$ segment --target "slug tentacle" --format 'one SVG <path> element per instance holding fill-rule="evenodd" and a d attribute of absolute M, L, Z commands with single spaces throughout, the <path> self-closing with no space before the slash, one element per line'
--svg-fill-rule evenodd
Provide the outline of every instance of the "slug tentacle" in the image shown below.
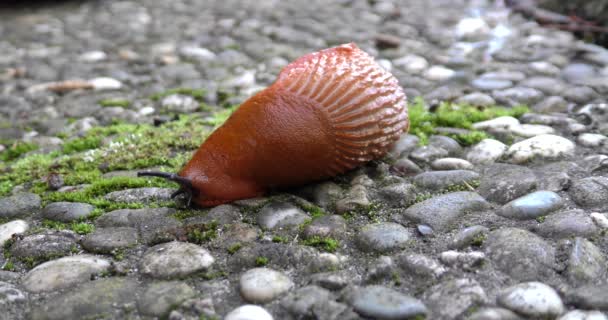
<path fill-rule="evenodd" d="M 157 171 L 144 171 L 136 173 L 138 177 L 147 176 L 158 177 L 166 179 L 180 184 L 180 188 L 170 195 L 171 199 L 172 199 L 182 194 L 188 194 L 187 206 L 190 206 L 193 197 L 198 196 L 199 192 L 193 185 L 191 180 L 187 178 L 178 175 L 174 173 L 161 172 Z"/>

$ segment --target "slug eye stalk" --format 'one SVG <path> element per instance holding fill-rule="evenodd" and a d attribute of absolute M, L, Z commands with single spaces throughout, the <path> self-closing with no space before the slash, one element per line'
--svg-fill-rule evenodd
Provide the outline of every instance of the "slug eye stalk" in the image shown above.
<path fill-rule="evenodd" d="M 180 184 L 180 188 L 170 195 L 172 199 L 181 194 L 187 194 L 187 206 L 190 206 L 192 201 L 193 196 L 198 195 L 198 189 L 194 188 L 190 179 L 182 177 L 174 173 L 161 172 L 155 171 L 144 171 L 136 173 L 138 177 L 147 176 L 158 177 L 166 179 Z"/>

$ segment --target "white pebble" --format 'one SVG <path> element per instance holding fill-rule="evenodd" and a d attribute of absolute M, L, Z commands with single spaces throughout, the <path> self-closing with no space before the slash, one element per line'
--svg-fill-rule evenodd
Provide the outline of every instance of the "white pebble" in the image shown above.
<path fill-rule="evenodd" d="M 149 106 L 145 107 L 144 107 L 138 111 L 138 114 L 144 116 L 150 115 L 154 113 L 155 113 L 155 109 L 153 107 Z"/>
<path fill-rule="evenodd" d="M 577 137 L 577 142 L 581 145 L 587 147 L 597 147 L 601 145 L 608 139 L 605 135 L 599 134 L 587 133 L 583 133 Z"/>
<path fill-rule="evenodd" d="M 440 254 L 440 259 L 444 264 L 449 265 L 461 265 L 467 267 L 477 265 L 485 259 L 485 254 L 479 251 L 465 252 L 460 252 L 453 250 L 448 250 Z"/>
<path fill-rule="evenodd" d="M 508 149 L 507 154 L 513 164 L 514 163 L 519 164 L 527 162 L 535 158 L 548 159 L 555 159 L 561 156 L 569 155 L 573 154 L 575 147 L 574 143 L 567 139 L 560 136 L 548 134 L 542 134 L 514 144 Z"/>
<path fill-rule="evenodd" d="M 557 319 L 560 320 L 608 320 L 608 319 L 602 312 L 598 311 L 589 311 L 577 310 L 573 310 L 569 312 Z"/>
<path fill-rule="evenodd" d="M 280 272 L 266 268 L 255 268 L 249 270 L 242 275 L 240 279 L 240 291 L 243 298 L 247 301 L 254 303 L 264 303 L 269 302 L 275 299 L 292 288 L 294 284 L 287 276 Z"/>
<path fill-rule="evenodd" d="M 473 169 L 474 166 L 468 161 L 463 159 L 457 158 L 443 158 L 435 160 L 431 163 L 431 167 L 435 170 L 468 170 Z"/>
<path fill-rule="evenodd" d="M 216 54 L 209 50 L 205 48 L 193 46 L 184 46 L 179 49 L 179 52 L 183 57 L 197 60 L 202 61 L 212 60 L 216 58 Z"/>
<path fill-rule="evenodd" d="M 105 52 L 101 51 L 90 51 L 82 54 L 81 54 L 79 58 L 81 61 L 93 63 L 94 62 L 99 62 L 107 59 L 107 55 Z"/>
<path fill-rule="evenodd" d="M 122 88 L 122 83 L 119 81 L 115 79 L 107 77 L 98 77 L 100 78 L 95 78 L 88 81 L 93 87 L 94 90 L 116 90 Z"/>
<path fill-rule="evenodd" d="M 509 116 L 502 116 L 497 118 L 485 121 L 479 122 L 473 124 L 473 128 L 477 130 L 495 130 L 499 131 L 506 130 L 511 130 L 512 127 L 520 126 L 519 120 L 513 117 Z"/>
<path fill-rule="evenodd" d="M 6 241 L 10 239 L 14 234 L 18 234 L 23 233 L 28 230 L 29 226 L 27 222 L 23 220 L 15 220 L 10 222 L 0 225 L 0 246 L 3 246 Z"/>
<path fill-rule="evenodd" d="M 452 77 L 455 73 L 455 71 L 451 69 L 447 68 L 443 66 L 434 66 L 430 68 L 424 73 L 425 78 L 435 81 L 443 81 L 447 80 Z"/>
<path fill-rule="evenodd" d="M 90 276 L 106 271 L 110 268 L 110 261 L 91 255 L 75 255 L 52 260 L 39 265 L 27 273 L 23 279 L 22 284 L 27 291 L 39 293 L 40 292 L 53 291 L 73 286 L 80 283 L 90 281 Z"/>
<path fill-rule="evenodd" d="M 515 285 L 508 288 L 499 293 L 497 297 L 497 301 L 498 305 L 502 306 L 512 311 L 529 317 L 540 318 L 554 318 L 560 315 L 564 312 L 564 306 L 557 292 L 551 287 L 539 282 L 527 282 Z"/>
<path fill-rule="evenodd" d="M 243 305 L 233 310 L 225 316 L 224 320 L 273 320 L 273 317 L 263 308 L 259 306 L 255 305 Z"/>
<path fill-rule="evenodd" d="M 489 164 L 494 162 L 503 156 L 507 149 L 507 146 L 503 143 L 497 140 L 491 139 L 485 139 L 480 142 L 471 148 L 471 149 L 467 154 L 467 160 L 475 164 Z"/>
<path fill-rule="evenodd" d="M 604 214 L 596 212 L 594 212 L 589 215 L 597 226 L 603 229 L 608 229 L 608 217 Z"/>
<path fill-rule="evenodd" d="M 393 64 L 397 67 L 403 68 L 406 72 L 414 74 L 418 74 L 424 70 L 428 67 L 428 63 L 426 59 L 420 56 L 414 55 L 408 55 L 401 58 L 394 60 Z"/>
<path fill-rule="evenodd" d="M 552 127 L 544 125 L 532 124 L 522 124 L 518 126 L 511 127 L 509 131 L 514 134 L 523 137 L 531 138 L 532 137 L 545 134 L 552 134 L 556 132 Z"/>

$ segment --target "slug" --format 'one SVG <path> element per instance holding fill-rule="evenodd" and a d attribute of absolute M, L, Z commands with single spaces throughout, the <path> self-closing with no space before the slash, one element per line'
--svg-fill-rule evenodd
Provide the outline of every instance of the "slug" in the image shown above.
<path fill-rule="evenodd" d="M 371 56 L 350 43 L 304 55 L 286 66 L 272 85 L 246 100 L 221 127 L 217 128 L 202 144 L 190 160 L 178 174 L 148 171 L 139 172 L 137 176 L 151 176 L 162 177 L 178 183 L 182 186 L 171 197 L 186 193 L 191 201 L 203 207 L 213 206 L 241 199 L 263 195 L 269 189 L 300 185 L 338 175 L 386 154 L 390 147 L 409 126 L 409 122 L 405 95 L 396 78 L 377 64 Z"/>

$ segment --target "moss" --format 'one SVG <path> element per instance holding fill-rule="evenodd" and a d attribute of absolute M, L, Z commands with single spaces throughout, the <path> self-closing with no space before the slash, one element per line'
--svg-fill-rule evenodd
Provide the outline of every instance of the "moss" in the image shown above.
<path fill-rule="evenodd" d="M 194 217 L 201 216 L 207 213 L 209 211 L 205 210 L 200 210 L 187 209 L 183 210 L 179 210 L 175 213 L 170 215 L 178 220 L 182 221 L 186 219 Z"/>
<path fill-rule="evenodd" d="M 540 216 L 536 218 L 536 221 L 539 223 L 543 223 L 545 221 L 546 217 L 547 216 Z"/>
<path fill-rule="evenodd" d="M 125 250 L 122 248 L 117 248 L 119 249 L 115 249 L 111 252 L 113 256 L 114 260 L 119 261 L 120 261 L 124 260 L 125 256 Z"/>
<path fill-rule="evenodd" d="M 327 252 L 335 252 L 339 246 L 340 245 L 339 241 L 333 238 L 329 237 L 323 237 L 315 236 L 310 238 L 303 241 L 302 242 L 303 245 L 312 246 Z"/>
<path fill-rule="evenodd" d="M 7 271 L 16 271 L 15 265 L 11 259 L 10 259 L 5 262 L 6 263 L 2 266 L 2 270 Z"/>
<path fill-rule="evenodd" d="M 217 238 L 218 234 L 217 232 L 218 224 L 216 221 L 212 221 L 212 222 L 204 224 L 192 225 L 186 227 L 188 241 L 194 243 L 198 244 L 202 244 L 207 242 L 213 239 Z"/>
<path fill-rule="evenodd" d="M 150 96 L 150 100 L 157 101 L 167 96 L 175 94 L 189 95 L 197 100 L 203 100 L 206 94 L 206 91 L 202 89 L 182 88 L 173 88 L 175 89 L 170 89 L 163 92 L 157 93 Z"/>
<path fill-rule="evenodd" d="M 316 218 L 326 215 L 326 212 L 321 208 L 317 206 L 310 204 L 300 204 L 300 206 L 304 211 L 308 212 L 313 219 Z"/>
<path fill-rule="evenodd" d="M 101 146 L 102 136 L 94 136 L 88 135 L 81 138 L 77 138 L 66 141 L 63 146 L 63 151 L 65 154 L 69 154 L 82 151 L 99 148 Z"/>
<path fill-rule="evenodd" d="M 269 263 L 269 259 L 265 257 L 261 256 L 260 256 L 255 259 L 256 266 L 265 266 Z"/>
<path fill-rule="evenodd" d="M 119 107 L 128 108 L 131 104 L 132 103 L 128 100 L 124 99 L 103 99 L 98 102 L 100 106 L 105 107 Z"/>
<path fill-rule="evenodd" d="M 485 132 L 474 130 L 472 128 L 473 123 L 487 120 L 502 116 L 508 116 L 519 117 L 529 111 L 529 108 L 525 106 L 517 106 L 513 108 L 497 107 L 476 107 L 468 105 L 461 105 L 449 103 L 443 103 L 433 112 L 427 110 L 425 102 L 422 98 L 416 97 L 408 109 L 410 122 L 410 133 L 419 137 L 421 145 L 427 145 L 429 136 L 435 134 L 435 127 L 450 127 L 467 129 L 471 132 L 464 134 L 449 135 L 460 143 L 466 146 L 473 144 L 490 137 Z"/>
<path fill-rule="evenodd" d="M 276 235 L 272 237 L 272 242 L 279 243 L 286 243 L 290 240 L 286 237 L 284 237 Z"/>
<path fill-rule="evenodd" d="M 472 239 L 471 244 L 472 246 L 481 247 L 485 241 L 487 237 L 487 235 L 482 233 L 476 236 Z"/>
<path fill-rule="evenodd" d="M 0 161 L 10 161 L 18 158 L 24 154 L 31 151 L 38 149 L 38 145 L 31 143 L 18 141 L 6 146 L 5 150 L 0 153 Z"/>
<path fill-rule="evenodd" d="M 236 243 L 227 248 L 228 253 L 233 254 L 235 253 L 242 248 L 242 244 L 240 243 Z"/>
<path fill-rule="evenodd" d="M 237 105 L 233 105 L 235 106 L 231 106 L 224 110 L 220 111 L 216 113 L 211 117 L 210 117 L 204 120 L 207 125 L 216 126 L 216 127 L 224 123 L 232 114 L 239 106 Z"/>
<path fill-rule="evenodd" d="M 93 224 L 85 222 L 79 222 L 65 223 L 49 220 L 42 220 L 42 226 L 49 229 L 62 230 L 70 229 L 78 234 L 84 235 L 92 232 L 96 229 Z"/>

